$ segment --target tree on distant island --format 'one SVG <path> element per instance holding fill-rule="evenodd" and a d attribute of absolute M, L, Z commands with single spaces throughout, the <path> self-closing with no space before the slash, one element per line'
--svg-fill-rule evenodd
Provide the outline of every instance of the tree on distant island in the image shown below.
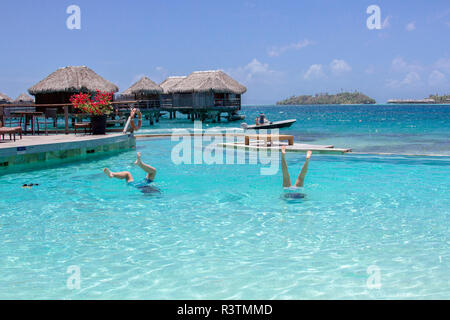
<path fill-rule="evenodd" d="M 439 96 L 438 94 L 432 95 L 431 93 L 429 96 L 429 99 L 433 99 L 435 104 L 446 104 L 450 103 L 450 95 L 443 95 Z"/>
<path fill-rule="evenodd" d="M 354 92 L 343 92 L 335 94 L 321 93 L 313 95 L 305 95 L 293 96 L 284 100 L 279 101 L 275 104 L 280 105 L 309 105 L 332 104 L 375 104 L 376 102 L 373 98 L 368 97 L 368 96 L 356 91 Z"/>

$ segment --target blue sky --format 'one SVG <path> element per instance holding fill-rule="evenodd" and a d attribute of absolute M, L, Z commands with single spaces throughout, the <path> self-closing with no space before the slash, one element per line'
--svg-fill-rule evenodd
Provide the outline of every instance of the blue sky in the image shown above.
<path fill-rule="evenodd" d="M 423 98 L 432 93 L 450 93 L 450 4 L 449 0 L 417 1 L 355 1 L 251 1 L 169 1 L 103 1 L 59 0 L 23 1 L 1 1 L 0 38 L 0 91 L 14 98 L 58 68 L 70 65 L 87 65 L 102 76 L 118 85 L 122 92 L 143 74 L 158 82 L 171 75 L 184 75 L 196 70 L 222 69 L 248 87 L 243 99 L 246 104 L 269 104 L 295 94 L 334 93 L 344 90 L 361 90 L 381 103 L 390 98 Z M 66 26 L 67 15 L 66 10 L 69 5 L 78 5 L 81 10 L 81 30 L 69 30 Z M 366 25 L 368 5 L 380 6 L 382 29 L 369 30 Z"/>

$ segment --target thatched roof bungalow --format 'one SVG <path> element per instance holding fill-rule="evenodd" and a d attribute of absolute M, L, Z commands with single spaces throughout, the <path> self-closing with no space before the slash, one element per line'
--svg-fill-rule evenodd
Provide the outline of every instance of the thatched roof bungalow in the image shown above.
<path fill-rule="evenodd" d="M 185 76 L 172 76 L 170 77 L 169 77 L 162 82 L 161 81 L 160 86 L 163 90 L 163 94 L 168 94 L 170 89 L 177 85 L 180 82 L 187 77 Z"/>
<path fill-rule="evenodd" d="M 175 86 L 184 79 L 187 77 L 185 76 L 172 76 L 165 79 L 162 83 L 161 81 L 160 86 L 163 90 L 163 94 L 161 96 L 161 105 L 165 107 L 172 107 L 173 105 L 173 94 L 169 92 L 170 89 Z"/>
<path fill-rule="evenodd" d="M 14 103 L 19 104 L 30 104 L 34 103 L 34 99 L 30 96 L 25 93 L 21 93 L 14 101 Z"/>
<path fill-rule="evenodd" d="M 192 73 L 167 90 L 174 95 L 173 100 L 174 106 L 180 107 L 187 106 L 191 106 L 195 108 L 216 107 L 236 107 L 240 108 L 241 104 L 241 95 L 246 92 L 246 87 L 242 85 L 224 72 L 220 70 L 212 71 L 197 71 Z"/>
<path fill-rule="evenodd" d="M 11 103 L 14 101 L 8 96 L 7 95 L 0 92 L 0 104 L 4 104 Z"/>
<path fill-rule="evenodd" d="M 163 89 L 157 84 L 147 77 L 144 76 L 121 94 L 124 96 L 128 96 L 132 97 L 136 100 L 145 100 L 146 106 L 149 107 L 160 107 L 160 96 L 163 92 Z"/>
<path fill-rule="evenodd" d="M 61 104 L 70 103 L 70 98 L 73 94 L 82 92 L 85 93 L 95 93 L 96 90 L 113 93 L 118 92 L 118 87 L 100 76 L 91 69 L 85 66 L 69 66 L 57 70 L 41 81 L 27 90 L 30 94 L 35 96 L 35 104 Z"/>
<path fill-rule="evenodd" d="M 159 94 L 163 92 L 163 89 L 157 84 L 147 77 L 144 76 L 129 88 L 122 93 L 125 95 L 140 95 L 155 94 Z"/>

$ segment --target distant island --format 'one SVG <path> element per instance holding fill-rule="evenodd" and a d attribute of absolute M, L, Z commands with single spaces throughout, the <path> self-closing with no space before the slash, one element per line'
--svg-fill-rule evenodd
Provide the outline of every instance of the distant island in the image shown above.
<path fill-rule="evenodd" d="M 449 104 L 450 102 L 450 95 L 440 95 L 442 96 L 436 95 L 431 95 L 430 93 L 429 98 L 434 100 L 436 104 Z"/>
<path fill-rule="evenodd" d="M 280 105 L 311 105 L 344 104 L 374 104 L 377 102 L 375 100 L 359 92 L 343 92 L 335 94 L 322 93 L 313 95 L 305 95 L 293 96 L 284 100 L 279 101 L 275 104 Z"/>
<path fill-rule="evenodd" d="M 392 99 L 388 100 L 389 105 L 390 104 L 450 104 L 450 95 L 441 95 L 443 96 L 436 95 L 432 95 L 430 94 L 428 98 L 422 99 Z"/>

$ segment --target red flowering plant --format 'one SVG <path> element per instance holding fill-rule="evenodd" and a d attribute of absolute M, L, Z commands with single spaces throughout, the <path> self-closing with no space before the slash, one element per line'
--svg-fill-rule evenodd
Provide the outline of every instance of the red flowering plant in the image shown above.
<path fill-rule="evenodd" d="M 112 113 L 113 109 L 111 102 L 113 93 L 102 92 L 97 90 L 95 95 L 93 99 L 92 99 L 90 94 L 84 93 L 75 94 L 71 96 L 70 101 L 74 107 L 74 108 L 79 110 L 83 113 L 87 113 L 93 115 L 108 115 Z"/>

